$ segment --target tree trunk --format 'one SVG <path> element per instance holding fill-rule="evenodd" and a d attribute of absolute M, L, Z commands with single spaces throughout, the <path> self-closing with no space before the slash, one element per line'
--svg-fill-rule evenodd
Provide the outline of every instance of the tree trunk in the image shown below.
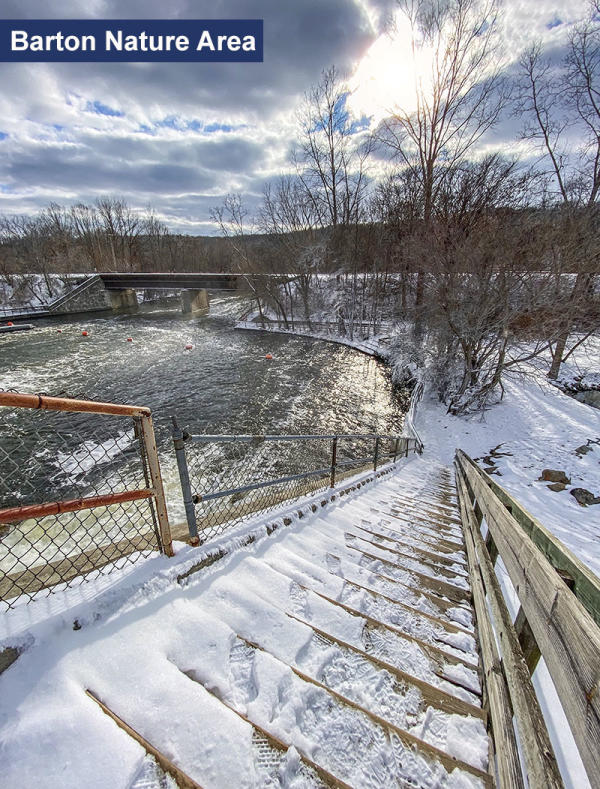
<path fill-rule="evenodd" d="M 568 334 L 566 331 L 557 341 L 553 351 L 551 365 L 548 374 L 548 378 L 552 380 L 556 380 L 558 376 L 567 342 Z"/>

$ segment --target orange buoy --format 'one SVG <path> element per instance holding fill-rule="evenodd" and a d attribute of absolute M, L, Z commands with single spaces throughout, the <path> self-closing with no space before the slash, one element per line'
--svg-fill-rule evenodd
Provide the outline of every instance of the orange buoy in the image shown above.
<path fill-rule="evenodd" d="M 9 326 L 14 326 L 14 323 L 12 321 L 8 321 L 6 325 Z"/>
<path fill-rule="evenodd" d="M 273 359 L 273 355 L 271 353 L 267 353 L 265 356 L 266 361 L 267 360 L 271 360 Z"/>
<path fill-rule="evenodd" d="M 62 333 L 62 329 L 57 329 L 57 333 Z"/>
<path fill-rule="evenodd" d="M 81 336 L 88 336 L 88 332 L 84 330 L 81 334 L 83 335 Z"/>
<path fill-rule="evenodd" d="M 133 341 L 131 337 L 128 337 L 127 340 L 127 342 L 131 342 Z"/>
<path fill-rule="evenodd" d="M 192 344 L 188 344 L 186 345 L 185 346 L 185 350 L 191 350 L 193 349 L 193 345 Z"/>

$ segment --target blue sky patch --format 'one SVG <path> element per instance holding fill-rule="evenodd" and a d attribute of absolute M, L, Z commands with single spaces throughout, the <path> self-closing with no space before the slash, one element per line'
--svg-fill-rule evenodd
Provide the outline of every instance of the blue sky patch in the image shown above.
<path fill-rule="evenodd" d="M 113 117 L 123 117 L 124 113 L 108 106 L 99 101 L 95 101 L 91 102 L 87 101 L 86 110 L 93 113 L 106 116 Z"/>
<path fill-rule="evenodd" d="M 154 123 L 156 127 L 170 128 L 184 132 L 190 131 L 198 133 L 230 132 L 236 129 L 244 128 L 246 125 L 235 126 L 225 123 L 214 122 L 207 124 L 197 119 L 188 120 L 174 115 L 170 115 Z"/>
<path fill-rule="evenodd" d="M 0 140 L 3 140 L 7 138 L 8 136 L 8 134 L 1 131 L 0 132 Z"/>
<path fill-rule="evenodd" d="M 234 127 L 229 124 L 216 123 L 212 123 L 204 126 L 203 131 L 206 133 L 211 133 L 219 131 L 226 132 L 231 132 Z"/>

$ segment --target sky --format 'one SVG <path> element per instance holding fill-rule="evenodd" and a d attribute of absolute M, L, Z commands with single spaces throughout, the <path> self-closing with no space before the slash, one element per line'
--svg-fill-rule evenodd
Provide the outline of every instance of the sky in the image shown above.
<path fill-rule="evenodd" d="M 352 92 L 347 104 L 358 118 L 365 116 L 375 125 L 394 104 L 403 100 L 402 86 L 406 83 L 406 31 L 398 27 L 392 35 L 390 24 L 398 10 L 393 0 L 171 0 L 12 0 L 0 0 L 0 18 L 132 18 L 264 18 L 264 63 L 69 63 L 55 64 L 0 63 L 0 214 L 33 213 L 54 201 L 66 206 L 108 195 L 121 197 L 137 208 L 151 207 L 173 232 L 218 235 L 209 210 L 221 204 L 227 193 L 242 193 L 251 209 L 258 204 L 265 185 L 290 168 L 290 155 L 297 132 L 297 112 L 304 92 L 319 81 L 322 71 L 334 65 L 349 77 Z M 586 0 L 505 0 L 501 24 L 505 68 L 510 72 L 523 49 L 538 37 L 559 56 L 570 26 L 585 14 Z M 519 119 L 506 115 L 485 142 L 489 149 L 516 150 Z"/>

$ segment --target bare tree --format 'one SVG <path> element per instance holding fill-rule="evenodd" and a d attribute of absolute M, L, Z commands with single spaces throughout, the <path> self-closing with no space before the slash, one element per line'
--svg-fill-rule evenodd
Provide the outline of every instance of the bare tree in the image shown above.
<path fill-rule="evenodd" d="M 372 147 L 372 140 L 351 117 L 346 105 L 348 89 L 333 66 L 322 74 L 320 82 L 306 94 L 298 116 L 301 137 L 293 156 L 297 175 L 303 186 L 306 195 L 312 203 L 314 213 L 323 227 L 356 224 L 363 218 L 365 193 L 368 185 L 367 164 Z"/>
<path fill-rule="evenodd" d="M 412 32 L 411 51 L 416 61 L 424 51 L 429 53 L 430 65 L 428 73 L 423 74 L 415 67 L 414 107 L 397 107 L 391 117 L 383 123 L 378 134 L 380 141 L 392 152 L 401 167 L 410 173 L 413 184 L 418 184 L 421 196 L 422 230 L 426 235 L 430 230 L 435 204 L 447 173 L 467 157 L 483 136 L 496 122 L 506 99 L 501 73 L 501 60 L 496 36 L 498 12 L 498 0 L 399 0 L 400 12 L 409 23 Z M 416 301 L 418 307 L 422 303 L 425 279 L 420 269 L 417 274 Z"/>
<path fill-rule="evenodd" d="M 558 264 L 555 268 L 558 318 L 552 325 L 552 359 L 548 375 L 552 380 L 558 377 L 562 363 L 570 355 L 569 344 L 573 335 L 587 324 L 587 331 L 595 329 L 586 320 L 588 299 L 596 275 L 599 251 L 597 244 L 598 209 L 597 205 L 600 188 L 600 22 L 597 15 L 597 3 L 592 1 L 587 19 L 575 27 L 569 36 L 567 56 L 558 66 L 544 56 L 540 43 L 535 44 L 521 59 L 521 75 L 516 110 L 527 117 L 521 134 L 539 150 L 548 184 L 549 201 L 558 204 L 562 210 L 555 212 L 555 219 L 562 232 L 554 259 Z M 579 344 L 581 337 L 575 337 L 575 342 Z"/>
<path fill-rule="evenodd" d="M 259 211 L 258 222 L 259 228 L 265 236 L 264 244 L 271 248 L 276 272 L 290 275 L 293 280 L 293 287 L 288 280 L 284 286 L 289 297 L 290 311 L 293 320 L 294 291 L 297 290 L 302 302 L 304 319 L 310 323 L 311 319 L 311 297 L 314 293 L 315 275 L 321 268 L 326 256 L 326 234 L 321 227 L 312 194 L 308 192 L 304 183 L 295 176 L 282 176 L 272 185 L 267 185 Z"/>
<path fill-rule="evenodd" d="M 465 163 L 446 170 L 427 237 L 418 233 L 410 239 L 412 254 L 426 256 L 434 271 L 423 306 L 425 339 L 420 352 L 426 356 L 440 395 L 453 413 L 484 407 L 503 392 L 503 379 L 508 371 L 523 370 L 523 365 L 548 347 L 546 337 L 531 328 L 538 316 L 546 314 L 548 279 L 532 269 L 540 253 L 539 229 L 546 221 L 545 213 L 530 210 L 531 173 L 519 171 L 515 162 L 491 155 L 476 163 Z"/>
<path fill-rule="evenodd" d="M 297 176 L 313 209 L 313 213 L 323 231 L 328 231 L 325 265 L 331 270 L 351 276 L 349 303 L 341 306 L 340 318 L 349 334 L 353 336 L 355 322 L 360 312 L 358 271 L 360 254 L 360 224 L 365 221 L 368 203 L 369 177 L 369 162 L 373 147 L 373 138 L 364 125 L 352 117 L 346 105 L 349 89 L 336 69 L 333 67 L 322 73 L 320 82 L 306 93 L 298 114 L 300 138 L 293 156 Z"/>

